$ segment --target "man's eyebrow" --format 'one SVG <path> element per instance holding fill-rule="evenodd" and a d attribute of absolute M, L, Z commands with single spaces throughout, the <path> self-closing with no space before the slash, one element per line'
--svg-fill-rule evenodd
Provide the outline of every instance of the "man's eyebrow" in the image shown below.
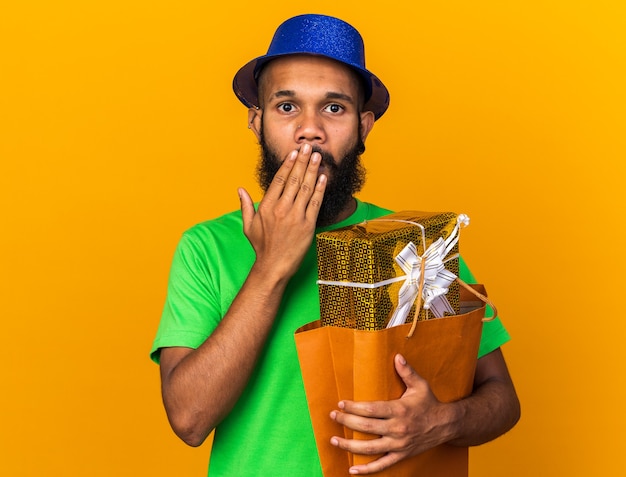
<path fill-rule="evenodd" d="M 348 95 L 343 93 L 333 92 L 329 92 L 325 95 L 327 99 L 338 99 L 353 103 L 354 101 L 352 97 Z"/>
<path fill-rule="evenodd" d="M 271 95 L 273 96 L 272 97 L 278 98 L 287 97 L 295 97 L 296 95 L 295 91 L 291 90 L 280 90 Z"/>
<path fill-rule="evenodd" d="M 330 91 L 325 94 L 325 99 L 332 99 L 343 100 L 351 103 L 355 103 L 351 96 L 344 93 Z M 272 94 L 272 98 L 286 98 L 284 97 L 292 98 L 297 96 L 296 92 L 292 90 L 279 90 Z"/>

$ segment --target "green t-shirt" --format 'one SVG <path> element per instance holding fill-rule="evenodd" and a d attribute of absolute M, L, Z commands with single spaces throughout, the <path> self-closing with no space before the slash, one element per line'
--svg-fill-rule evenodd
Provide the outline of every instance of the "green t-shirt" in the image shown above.
<path fill-rule="evenodd" d="M 321 471 L 301 377 L 294 338 L 296 328 L 319 318 L 319 305 L 315 243 L 307 253 L 299 270 L 289 282 L 268 340 L 247 386 L 234 408 L 216 429 L 208 474 L 212 477 L 252 476 L 279 476 L 321 477 Z M 241 213 L 237 211 L 213 220 L 198 224 L 184 233 L 176 250 L 171 268 L 167 297 L 158 331 L 151 352 L 151 358 L 158 363 L 160 348 L 176 346 L 198 348 L 215 329 L 243 284 L 255 259 L 254 251 L 243 233 Z M 483 355 L 497 348 L 510 338 L 498 319 L 485 323 L 479 355 Z M 357 209 L 349 218 L 330 227 L 320 228 L 317 232 L 341 227 L 376 218 L 392 212 L 357 200 Z M 461 260 L 460 277 L 467 282 L 475 281 Z"/>

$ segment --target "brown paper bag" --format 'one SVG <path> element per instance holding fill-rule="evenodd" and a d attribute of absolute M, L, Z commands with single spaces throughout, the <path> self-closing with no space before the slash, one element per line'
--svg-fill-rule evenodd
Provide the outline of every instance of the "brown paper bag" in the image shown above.
<path fill-rule="evenodd" d="M 329 414 L 342 399 L 361 401 L 398 399 L 404 392 L 406 387 L 395 371 L 393 360 L 396 353 L 401 353 L 418 373 L 428 381 L 434 394 L 440 401 L 451 402 L 471 394 L 485 309 L 482 301 L 474 311 L 468 311 L 468 304 L 476 303 L 476 297 L 461 287 L 461 305 L 463 314 L 417 322 L 413 335 L 409 339 L 412 323 L 376 331 L 369 331 L 329 326 L 320 326 L 319 320 L 297 329 L 295 336 L 297 349 L 320 460 L 325 477 L 347 477 L 349 466 L 376 460 L 373 456 L 354 455 L 331 445 L 330 440 L 334 435 L 352 438 L 376 438 L 370 435 L 354 435 L 347 429 L 331 420 Z M 394 477 L 466 477 L 468 473 L 468 449 L 444 444 L 417 456 L 407 459 L 376 475 Z M 472 285 L 480 293 L 487 295 L 482 285 Z"/>

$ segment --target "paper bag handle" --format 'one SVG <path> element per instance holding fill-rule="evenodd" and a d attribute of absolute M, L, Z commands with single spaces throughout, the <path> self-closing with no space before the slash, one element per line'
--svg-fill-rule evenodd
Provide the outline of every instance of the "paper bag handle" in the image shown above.
<path fill-rule="evenodd" d="M 457 276 L 456 281 L 467 290 L 473 294 L 482 301 L 487 304 L 492 308 L 493 312 L 493 316 L 483 318 L 482 321 L 486 322 L 494 320 L 498 316 L 498 312 L 496 307 L 490 299 L 486 296 L 476 290 L 459 278 Z"/>
<path fill-rule="evenodd" d="M 413 319 L 413 323 L 408 335 L 407 338 L 411 338 L 415 331 L 417 325 L 418 319 L 422 304 L 422 295 L 424 283 L 424 278 L 425 260 L 422 260 L 421 265 L 419 288 L 418 291 L 416 308 Z M 458 277 L 456 277 L 455 281 L 482 301 L 490 306 L 493 311 L 493 316 L 489 317 L 484 317 L 481 321 L 486 322 L 494 320 L 498 315 L 497 309 L 488 297 L 474 289 Z"/>

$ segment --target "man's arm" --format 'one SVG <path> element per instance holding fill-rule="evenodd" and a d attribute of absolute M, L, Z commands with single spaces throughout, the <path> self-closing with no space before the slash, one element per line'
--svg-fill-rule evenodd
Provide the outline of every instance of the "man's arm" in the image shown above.
<path fill-rule="evenodd" d="M 326 177 L 317 175 L 321 156 L 316 153 L 311 154 L 311 147 L 305 144 L 299 152 L 294 151 L 285 159 L 255 213 L 252 200 L 246 191 L 240 190 L 244 232 L 256 253 L 256 260 L 247 278 L 228 311 L 212 335 L 196 350 L 188 348 L 162 348 L 160 357 L 162 392 L 165 408 L 172 427 L 178 436 L 189 445 L 199 446 L 232 408 L 244 389 L 258 359 L 274 320 L 287 283 L 296 271 L 312 241 L 316 222 L 326 186 Z"/>
<path fill-rule="evenodd" d="M 395 359 L 395 368 L 408 389 L 399 400 L 381 402 L 364 402 L 342 401 L 339 405 L 341 411 L 332 411 L 331 418 L 351 429 L 382 436 L 372 440 L 352 440 L 336 437 L 331 438 L 331 444 L 354 453 L 368 455 L 384 454 L 382 457 L 366 465 L 355 466 L 350 469 L 350 474 L 367 474 L 380 471 L 405 458 L 416 455 L 443 443 L 462 446 L 480 445 L 497 437 L 512 428 L 520 417 L 520 404 L 502 354 L 499 348 L 478 360 L 473 393 L 468 397 L 452 403 L 441 403 L 434 396 L 427 382 L 414 371 L 399 354 Z"/>

